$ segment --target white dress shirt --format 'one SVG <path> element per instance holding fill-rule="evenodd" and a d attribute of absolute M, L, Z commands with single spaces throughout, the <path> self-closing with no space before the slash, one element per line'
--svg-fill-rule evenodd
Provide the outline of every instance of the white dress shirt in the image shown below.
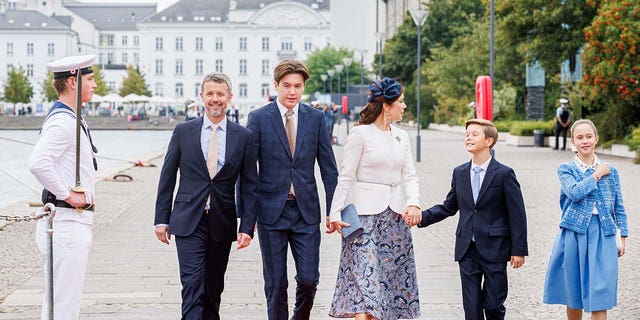
<path fill-rule="evenodd" d="M 283 122 L 283 125 L 286 129 L 286 118 L 285 114 L 289 109 L 287 108 L 276 99 L 276 101 L 279 111 L 281 115 L 281 118 Z M 299 107 L 299 103 L 298 103 L 291 109 L 293 112 L 292 119 L 294 122 L 294 128 L 296 128 L 296 132 L 297 132 L 298 116 Z"/>
<path fill-rule="evenodd" d="M 218 144 L 218 161 L 216 173 L 220 170 L 225 163 L 226 142 L 227 124 L 227 118 L 225 117 L 218 123 L 218 127 L 216 133 Z M 208 159 L 209 142 L 212 130 L 212 121 L 204 114 L 202 124 L 200 140 L 201 144 L 201 149 L 206 163 Z"/>
<path fill-rule="evenodd" d="M 343 159 L 330 211 L 330 221 L 341 221 L 340 211 L 349 204 L 354 204 L 359 215 L 374 215 L 382 212 L 388 207 L 395 212 L 402 213 L 406 207 L 413 205 L 420 207 L 419 194 L 419 180 L 414 167 L 408 135 L 405 131 L 393 126 L 390 131 L 382 131 L 373 124 L 356 126 L 352 130 L 343 148 Z"/>
<path fill-rule="evenodd" d="M 488 166 L 492 159 L 491 155 L 485 162 L 479 165 L 475 164 L 472 160 L 471 164 L 470 173 L 471 181 L 473 181 L 473 176 L 475 175 L 474 168 L 476 167 L 480 167 L 484 170 L 479 171 L 480 181 L 480 186 L 481 188 L 486 173 L 487 171 Z M 480 191 L 479 189 L 478 192 Z"/>

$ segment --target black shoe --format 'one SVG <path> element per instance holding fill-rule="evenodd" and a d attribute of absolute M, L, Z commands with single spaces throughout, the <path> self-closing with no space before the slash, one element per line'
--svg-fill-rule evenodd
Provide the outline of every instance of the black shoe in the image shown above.
<path fill-rule="evenodd" d="M 564 147 L 560 150 L 565 151 L 566 149 L 566 147 Z"/>
<path fill-rule="evenodd" d="M 558 147 L 554 147 L 553 150 L 558 150 Z"/>

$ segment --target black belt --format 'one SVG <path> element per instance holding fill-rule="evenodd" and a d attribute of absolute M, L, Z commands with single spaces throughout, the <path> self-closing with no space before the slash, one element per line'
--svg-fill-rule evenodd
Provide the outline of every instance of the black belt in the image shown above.
<path fill-rule="evenodd" d="M 55 204 L 56 207 L 68 208 L 75 209 L 77 208 L 73 206 L 64 201 L 60 200 L 56 200 L 54 204 Z M 90 211 L 94 211 L 95 207 L 95 205 L 93 204 L 83 207 L 82 210 Z"/>

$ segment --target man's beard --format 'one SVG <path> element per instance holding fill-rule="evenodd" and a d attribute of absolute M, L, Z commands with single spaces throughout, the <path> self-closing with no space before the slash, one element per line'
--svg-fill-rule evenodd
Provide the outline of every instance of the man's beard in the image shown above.
<path fill-rule="evenodd" d="M 220 117 L 223 113 L 224 115 L 224 108 L 222 107 L 215 109 L 207 109 L 207 112 L 210 116 L 215 117 Z"/>

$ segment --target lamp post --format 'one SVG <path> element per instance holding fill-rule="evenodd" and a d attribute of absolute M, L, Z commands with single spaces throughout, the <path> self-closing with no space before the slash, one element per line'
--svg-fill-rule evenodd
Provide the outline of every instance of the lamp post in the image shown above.
<path fill-rule="evenodd" d="M 334 67 L 338 75 L 338 82 L 337 93 L 341 93 L 341 73 L 344 68 L 344 66 L 342 65 L 334 65 Z"/>
<path fill-rule="evenodd" d="M 332 80 L 335 73 L 335 70 L 333 69 L 329 69 L 326 71 L 329 77 L 330 88 L 329 93 L 331 94 L 333 93 L 333 89 L 332 84 L 333 84 Z"/>
<path fill-rule="evenodd" d="M 382 32 L 376 32 L 376 34 L 375 34 L 378 44 L 378 49 L 377 47 L 378 52 L 379 64 L 378 78 L 382 79 L 382 42 L 384 37 L 384 33 Z"/>
<path fill-rule="evenodd" d="M 360 70 L 360 84 L 363 85 L 364 85 L 364 64 L 363 59 L 364 61 L 364 56 L 367 54 L 368 50 L 364 49 L 360 50 L 359 51 L 361 56 L 360 63 L 361 61 Z"/>
<path fill-rule="evenodd" d="M 420 79 L 421 69 L 420 71 L 421 59 L 421 30 L 422 26 L 426 19 L 428 15 L 428 10 L 422 10 L 419 9 L 415 10 L 411 10 L 410 12 L 413 20 L 417 27 L 417 107 L 417 122 L 416 153 L 416 162 L 420 162 L 421 158 L 420 154 L 421 152 L 420 129 L 421 124 L 420 121 L 420 90 L 421 84 Z"/>
<path fill-rule="evenodd" d="M 345 67 L 346 67 L 346 93 L 349 94 L 349 83 L 350 65 L 352 64 L 353 60 L 352 58 L 346 57 L 342 59 Z"/>
<path fill-rule="evenodd" d="M 323 85 L 323 93 L 326 93 L 326 82 L 328 78 L 329 77 L 325 74 L 321 74 L 323 75 L 320 75 Z"/>

